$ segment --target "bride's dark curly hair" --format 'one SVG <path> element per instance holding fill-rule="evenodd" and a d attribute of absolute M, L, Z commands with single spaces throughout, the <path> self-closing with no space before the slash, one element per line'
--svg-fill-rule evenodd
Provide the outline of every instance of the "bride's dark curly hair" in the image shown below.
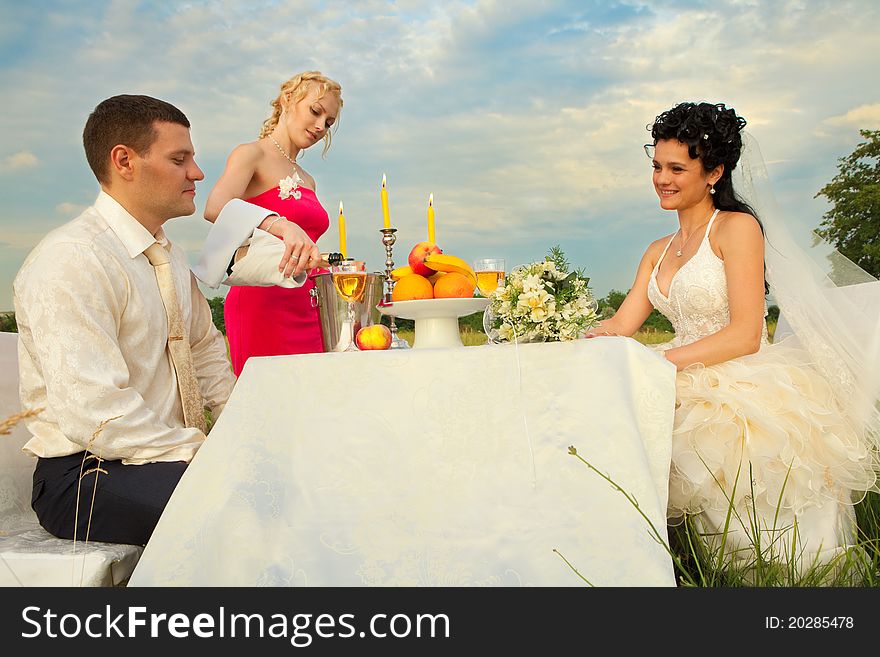
<path fill-rule="evenodd" d="M 711 197 L 715 206 L 720 210 L 746 213 L 755 217 L 763 233 L 763 227 L 757 213 L 736 195 L 732 183 L 732 172 L 736 167 L 742 152 L 742 131 L 748 122 L 737 114 L 733 108 L 727 108 L 724 103 L 719 104 L 683 102 L 657 116 L 653 124 L 648 126 L 655 144 L 659 141 L 675 139 L 686 145 L 691 158 L 701 160 L 704 169 L 707 173 L 723 163 L 724 167 L 721 178 L 714 184 L 715 194 Z M 769 288 L 765 282 L 765 292 Z"/>
<path fill-rule="evenodd" d="M 683 102 L 657 116 L 653 124 L 648 126 L 655 143 L 662 140 L 676 139 L 686 145 L 691 159 L 700 159 L 706 172 L 713 170 L 720 164 L 724 164 L 723 175 L 714 185 L 713 203 L 719 210 L 744 212 L 757 217 L 753 209 L 736 196 L 733 189 L 731 175 L 739 160 L 742 150 L 742 131 L 747 121 L 736 114 L 735 110 L 722 104 Z"/>

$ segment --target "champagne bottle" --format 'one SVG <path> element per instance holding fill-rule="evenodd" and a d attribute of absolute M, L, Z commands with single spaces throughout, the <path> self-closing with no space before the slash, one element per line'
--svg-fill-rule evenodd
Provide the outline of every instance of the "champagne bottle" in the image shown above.
<path fill-rule="evenodd" d="M 328 253 L 320 253 L 321 260 L 316 267 L 321 267 L 328 268 L 339 263 L 343 261 L 343 257 L 341 253 L 333 252 Z"/>

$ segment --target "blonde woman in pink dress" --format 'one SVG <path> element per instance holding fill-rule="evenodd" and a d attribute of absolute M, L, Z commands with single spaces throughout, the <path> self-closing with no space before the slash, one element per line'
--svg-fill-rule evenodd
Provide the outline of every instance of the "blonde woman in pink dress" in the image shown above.
<path fill-rule="evenodd" d="M 282 84 L 279 95 L 272 103 L 273 113 L 264 123 L 258 140 L 237 146 L 229 156 L 224 171 L 207 200 L 204 217 L 213 223 L 228 200 L 239 198 L 277 213 L 264 220 L 259 227 L 282 240 L 286 248 L 278 269 L 291 277 L 310 272 L 322 261 L 316 243 L 329 226 L 329 217 L 317 197 L 315 180 L 296 161 L 299 155 L 319 141 L 323 141 L 325 155 L 331 144 L 331 128 L 337 120 L 343 104 L 340 85 L 317 71 L 299 73 Z M 231 286 L 224 305 L 225 322 L 234 372 L 238 377 L 249 357 L 321 352 L 323 348 L 318 312 L 311 302 L 310 291 L 315 285 L 310 278 L 303 286 L 294 288 L 246 286 Z"/>

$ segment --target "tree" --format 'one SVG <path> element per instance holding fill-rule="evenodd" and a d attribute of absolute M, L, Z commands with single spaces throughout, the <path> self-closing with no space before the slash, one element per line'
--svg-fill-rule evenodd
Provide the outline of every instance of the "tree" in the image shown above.
<path fill-rule="evenodd" d="M 0 313 L 0 332 L 11 332 L 15 333 L 18 332 L 17 324 L 14 312 L 10 312 L 6 313 Z"/>
<path fill-rule="evenodd" d="M 627 293 L 612 289 L 606 297 L 598 300 L 598 314 L 601 319 L 607 319 L 614 315 L 620 307 L 625 299 Z"/>
<path fill-rule="evenodd" d="M 612 317 L 620 307 L 625 299 L 628 292 L 624 292 L 612 289 L 605 298 L 598 300 L 598 314 L 601 319 L 606 319 Z M 657 310 L 653 309 L 650 314 L 643 324 L 640 330 L 644 330 L 648 329 L 656 331 L 667 332 L 673 332 L 673 328 L 668 319 Z"/>
<path fill-rule="evenodd" d="M 215 297 L 208 299 L 208 303 L 211 310 L 213 323 L 218 330 L 225 335 L 226 331 L 224 312 L 224 307 L 225 299 L 222 297 Z"/>
<path fill-rule="evenodd" d="M 880 277 L 880 130 L 860 130 L 860 134 L 866 141 L 860 143 L 850 155 L 839 159 L 839 173 L 815 195 L 825 197 L 835 206 L 823 215 L 823 220 L 816 232 L 831 243 L 844 255 L 874 276 Z"/>

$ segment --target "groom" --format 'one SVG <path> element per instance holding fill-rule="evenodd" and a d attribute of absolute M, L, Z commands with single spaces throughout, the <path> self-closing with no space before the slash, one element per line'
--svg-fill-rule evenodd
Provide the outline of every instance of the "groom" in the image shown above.
<path fill-rule="evenodd" d="M 48 234 L 27 257 L 14 282 L 14 303 L 20 334 L 19 353 L 22 407 L 44 409 L 26 424 L 33 437 L 22 449 L 37 457 L 32 504 L 42 526 L 57 537 L 145 545 L 190 460 L 205 440 L 205 405 L 218 417 L 235 384 L 223 336 L 214 327 L 209 306 L 198 288 L 182 250 L 169 241 L 162 227 L 171 218 L 194 214 L 196 183 L 205 177 L 195 161 L 188 119 L 176 106 L 148 96 L 119 95 L 101 102 L 89 117 L 82 135 L 86 158 L 102 189 L 93 205 L 75 219 Z"/>

